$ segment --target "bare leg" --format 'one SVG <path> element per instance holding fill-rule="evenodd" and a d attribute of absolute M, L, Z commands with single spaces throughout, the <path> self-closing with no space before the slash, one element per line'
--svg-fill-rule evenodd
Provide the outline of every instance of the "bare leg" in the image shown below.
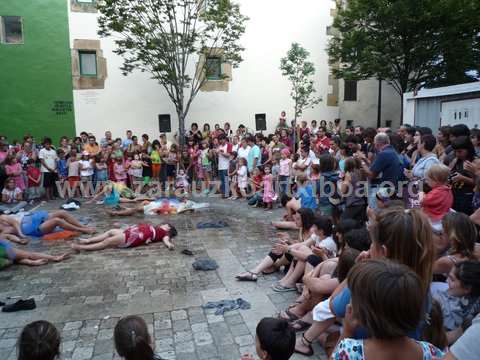
<path fill-rule="evenodd" d="M 80 238 L 79 243 L 84 244 L 88 244 L 97 243 L 105 240 L 110 237 L 123 233 L 124 232 L 120 229 L 112 229 L 104 233 L 90 238 L 85 239 L 81 239 Z"/>
<path fill-rule="evenodd" d="M 331 318 L 320 322 L 314 322 L 310 328 L 304 333 L 303 337 L 311 342 L 316 339 L 332 325 L 334 324 L 335 318 Z M 305 344 L 302 338 L 298 338 L 295 346 L 295 350 L 305 353 L 309 351 L 309 347 Z"/>
<path fill-rule="evenodd" d="M 295 223 L 296 222 L 290 221 L 275 221 L 271 223 L 273 224 L 271 225 L 278 229 L 291 230 L 298 230 L 298 228 Z"/>
<path fill-rule="evenodd" d="M 137 207 L 119 210 L 107 210 L 107 213 L 111 216 L 128 216 L 132 215 L 136 213 L 143 212 L 143 206 L 137 206 Z"/>
<path fill-rule="evenodd" d="M 86 245 L 79 244 L 75 244 L 75 243 L 71 245 L 72 249 L 77 250 L 93 251 L 102 250 L 108 248 L 113 248 L 117 247 L 123 243 L 124 243 L 125 239 L 125 235 L 122 233 L 107 238 L 103 241 L 91 244 L 84 244 Z"/>
<path fill-rule="evenodd" d="M 57 256 L 50 255 L 42 253 L 32 252 L 21 250 L 15 248 L 14 250 L 17 262 L 21 262 L 21 261 L 26 259 L 31 260 L 45 260 L 45 263 L 49 261 L 59 262 L 65 260 L 71 255 L 67 253 Z"/>
<path fill-rule="evenodd" d="M 62 228 L 66 230 L 74 231 L 91 234 L 91 233 L 95 232 L 95 230 L 87 227 L 82 226 L 80 227 L 73 225 L 65 220 L 60 218 L 54 218 L 46 221 L 42 224 L 41 224 L 39 228 L 43 235 L 44 234 L 52 233 L 57 226 Z"/>
<path fill-rule="evenodd" d="M 302 261 L 297 261 L 297 262 L 292 272 L 290 272 L 293 266 L 291 266 L 289 270 L 289 275 L 287 272 L 287 276 L 280 280 L 280 285 L 284 286 L 285 287 L 291 287 L 289 288 L 295 287 L 297 280 L 298 280 L 302 277 L 304 273 L 305 263 Z"/>
<path fill-rule="evenodd" d="M 79 222 L 76 218 L 71 215 L 66 211 L 62 210 L 61 210 L 50 213 L 48 219 L 59 218 L 64 220 L 73 225 L 77 227 L 85 227 L 84 225 Z"/>

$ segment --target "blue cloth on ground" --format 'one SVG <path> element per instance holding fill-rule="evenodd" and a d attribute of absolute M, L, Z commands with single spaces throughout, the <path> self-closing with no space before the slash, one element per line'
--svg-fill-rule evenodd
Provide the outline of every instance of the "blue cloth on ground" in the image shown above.
<path fill-rule="evenodd" d="M 200 270 L 205 271 L 214 270 L 218 268 L 219 267 L 216 261 L 211 259 L 206 258 L 204 259 L 199 259 L 195 261 L 192 265 L 195 270 Z"/>
<path fill-rule="evenodd" d="M 226 312 L 239 309 L 246 310 L 250 309 L 251 307 L 250 303 L 245 300 L 241 298 L 234 300 L 224 300 L 213 302 L 209 302 L 201 307 L 207 309 L 215 309 L 215 315 L 222 315 Z"/>
<path fill-rule="evenodd" d="M 222 220 L 218 220 L 220 221 L 208 222 L 201 222 L 197 224 L 197 229 L 220 228 L 222 228 L 230 226 L 225 222 Z"/>

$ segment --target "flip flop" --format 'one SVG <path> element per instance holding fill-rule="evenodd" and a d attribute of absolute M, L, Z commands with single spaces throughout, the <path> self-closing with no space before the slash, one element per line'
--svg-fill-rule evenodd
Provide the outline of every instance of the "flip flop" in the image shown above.
<path fill-rule="evenodd" d="M 236 278 L 239 281 L 247 281 L 256 282 L 258 279 L 258 275 L 254 273 L 249 271 L 244 275 L 237 275 Z"/>
<path fill-rule="evenodd" d="M 304 356 L 310 357 L 313 356 L 314 352 L 311 343 L 312 345 L 312 342 L 306 339 L 304 334 L 302 337 L 302 343 L 309 349 L 307 352 L 303 352 L 298 350 L 295 348 L 294 352 L 300 354 Z"/>
<path fill-rule="evenodd" d="M 278 284 L 274 284 L 272 287 L 275 292 L 290 292 L 298 290 L 295 288 L 297 287 L 286 287 L 282 285 Z"/>

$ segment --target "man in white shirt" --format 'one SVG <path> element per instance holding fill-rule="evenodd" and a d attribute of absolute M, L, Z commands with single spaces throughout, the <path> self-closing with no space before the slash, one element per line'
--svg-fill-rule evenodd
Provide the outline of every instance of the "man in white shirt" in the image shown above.
<path fill-rule="evenodd" d="M 43 185 L 45 189 L 45 195 L 47 201 L 53 199 L 54 188 L 56 179 L 57 166 L 57 162 L 58 158 L 56 151 L 51 147 L 52 142 L 50 138 L 45 138 L 44 143 L 44 148 L 41 149 L 39 153 L 39 157 L 41 164 L 41 170 L 43 177 Z"/>
<path fill-rule="evenodd" d="M 243 158 L 246 160 L 248 160 L 249 153 L 252 147 L 248 146 L 247 140 L 244 136 L 244 138 L 242 138 L 240 146 L 238 147 L 237 154 L 237 159 Z"/>
<path fill-rule="evenodd" d="M 220 145 L 216 151 L 218 155 L 218 171 L 220 179 L 221 185 L 220 190 L 223 198 L 228 198 L 229 194 L 228 173 L 229 166 L 230 160 L 230 155 L 232 151 L 232 144 L 228 143 L 227 138 L 225 134 L 221 134 L 218 138 Z"/>

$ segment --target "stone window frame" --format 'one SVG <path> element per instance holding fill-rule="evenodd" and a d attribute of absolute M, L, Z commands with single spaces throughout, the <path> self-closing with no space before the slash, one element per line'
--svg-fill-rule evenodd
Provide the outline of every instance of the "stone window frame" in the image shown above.
<path fill-rule="evenodd" d="M 70 9 L 72 12 L 91 13 L 96 13 L 97 11 L 97 4 L 98 0 L 92 0 L 92 2 L 84 2 L 76 0 L 70 0 Z"/>
<path fill-rule="evenodd" d="M 73 88 L 74 90 L 95 89 L 104 89 L 107 76 L 107 64 L 101 48 L 101 44 L 100 40 L 82 39 L 74 39 L 73 44 L 73 49 L 71 50 L 72 66 L 72 74 Z M 81 75 L 80 70 L 80 51 L 91 52 L 95 52 L 96 56 L 97 72 L 96 76 Z"/>
<path fill-rule="evenodd" d="M 196 67 L 196 79 L 200 81 L 206 80 L 200 89 L 203 92 L 221 91 L 225 92 L 229 92 L 229 84 L 232 80 L 232 63 L 221 61 L 221 78 L 217 80 L 213 80 L 205 79 L 206 74 L 205 63 L 207 58 L 212 58 L 216 57 L 222 59 L 223 55 L 223 49 L 219 48 L 211 48 L 213 49 L 206 50 L 200 55 L 199 60 Z"/>
<path fill-rule="evenodd" d="M 0 44 L 7 45 L 24 45 L 25 43 L 24 21 L 24 16 L 14 15 L 2 15 L 4 16 L 0 16 Z M 13 17 L 20 18 L 21 29 L 22 41 L 20 42 L 6 42 L 5 25 L 4 19 L 7 17 Z"/>

